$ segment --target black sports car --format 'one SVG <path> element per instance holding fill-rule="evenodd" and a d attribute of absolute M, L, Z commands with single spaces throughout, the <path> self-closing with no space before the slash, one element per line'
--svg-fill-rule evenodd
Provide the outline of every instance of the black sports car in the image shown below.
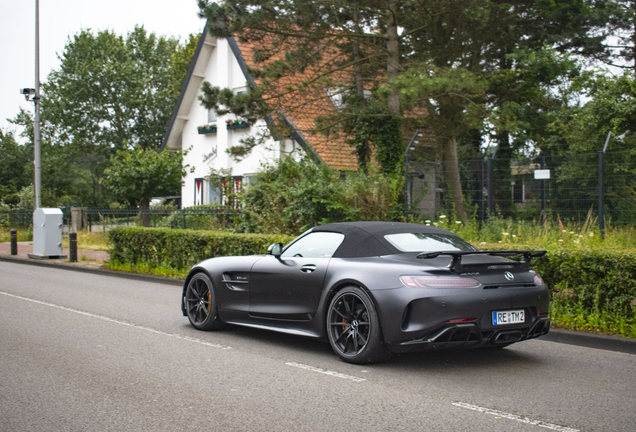
<path fill-rule="evenodd" d="M 182 311 L 194 327 L 201 330 L 218 329 L 225 323 L 255 327 L 328 340 L 335 353 L 346 362 L 365 363 L 383 360 L 391 353 L 457 347 L 504 347 L 512 343 L 546 334 L 550 327 L 548 290 L 541 277 L 528 266 L 532 258 L 542 256 L 546 252 L 508 251 L 480 251 L 453 233 L 443 229 L 415 224 L 383 222 L 328 223 L 310 229 L 285 247 L 279 243 L 270 246 L 266 255 L 210 258 L 194 266 L 186 279 L 182 299 Z"/>

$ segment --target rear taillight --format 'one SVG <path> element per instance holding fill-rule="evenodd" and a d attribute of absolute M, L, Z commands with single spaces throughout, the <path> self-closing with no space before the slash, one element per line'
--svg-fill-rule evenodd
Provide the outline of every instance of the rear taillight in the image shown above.
<path fill-rule="evenodd" d="M 451 277 L 418 276 L 401 276 L 400 279 L 403 285 L 410 287 L 417 288 L 475 288 L 480 286 L 479 282 L 471 278 Z"/>

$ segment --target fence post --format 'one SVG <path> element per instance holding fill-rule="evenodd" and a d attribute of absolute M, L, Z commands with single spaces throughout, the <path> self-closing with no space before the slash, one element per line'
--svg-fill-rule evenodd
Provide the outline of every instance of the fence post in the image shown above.
<path fill-rule="evenodd" d="M 10 232 L 10 240 L 11 244 L 10 247 L 10 251 L 11 255 L 16 255 L 18 254 L 17 249 L 17 232 L 15 229 L 11 229 Z"/>
<path fill-rule="evenodd" d="M 70 262 L 77 262 L 77 234 L 74 232 L 70 233 L 69 234 L 69 254 Z"/>
<path fill-rule="evenodd" d="M 604 215 L 604 186 L 603 181 L 604 159 L 604 152 L 599 150 L 598 155 L 598 180 L 599 202 L 599 208 L 598 213 L 600 234 L 602 239 L 604 239 L 605 232 Z"/>
<path fill-rule="evenodd" d="M 490 217 L 493 213 L 493 189 L 492 180 L 493 162 L 493 158 L 489 157 L 487 160 L 487 183 L 488 205 L 488 216 Z"/>
<path fill-rule="evenodd" d="M 545 210 L 545 181 L 543 178 L 541 181 L 541 217 L 542 221 L 545 221 L 546 217 Z M 545 166 L 545 155 L 541 155 L 541 169 L 543 170 Z"/>
<path fill-rule="evenodd" d="M 479 216 L 480 222 L 484 222 L 484 190 L 483 192 L 484 186 L 484 162 L 483 157 L 480 162 L 479 185 L 479 198 L 480 202 L 479 211 Z"/>

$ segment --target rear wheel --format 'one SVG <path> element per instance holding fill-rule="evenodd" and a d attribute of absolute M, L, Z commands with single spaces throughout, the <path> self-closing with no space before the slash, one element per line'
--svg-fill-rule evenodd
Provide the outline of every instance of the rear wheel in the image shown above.
<path fill-rule="evenodd" d="M 362 289 L 353 286 L 344 288 L 335 295 L 330 304 L 327 316 L 327 333 L 330 344 L 335 353 L 343 360 L 350 363 L 361 364 L 377 362 L 388 358 L 390 354 L 383 341 L 379 319 L 376 309 L 370 298 Z"/>
<path fill-rule="evenodd" d="M 222 323 L 218 315 L 214 296 L 214 292 L 211 280 L 205 273 L 198 273 L 190 279 L 187 287 L 185 297 L 185 305 L 188 318 L 192 326 L 199 330 L 213 330 L 221 327 Z"/>

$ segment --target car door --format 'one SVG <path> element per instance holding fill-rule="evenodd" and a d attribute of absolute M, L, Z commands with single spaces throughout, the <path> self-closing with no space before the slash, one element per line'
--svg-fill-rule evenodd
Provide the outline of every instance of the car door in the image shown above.
<path fill-rule="evenodd" d="M 269 255 L 256 262 L 252 268 L 250 276 L 250 303 L 249 312 L 252 317 L 282 320 L 306 321 L 311 319 L 317 309 L 330 259 L 344 238 L 344 234 L 328 232 L 315 232 L 302 237 L 285 249 L 280 257 Z"/>

